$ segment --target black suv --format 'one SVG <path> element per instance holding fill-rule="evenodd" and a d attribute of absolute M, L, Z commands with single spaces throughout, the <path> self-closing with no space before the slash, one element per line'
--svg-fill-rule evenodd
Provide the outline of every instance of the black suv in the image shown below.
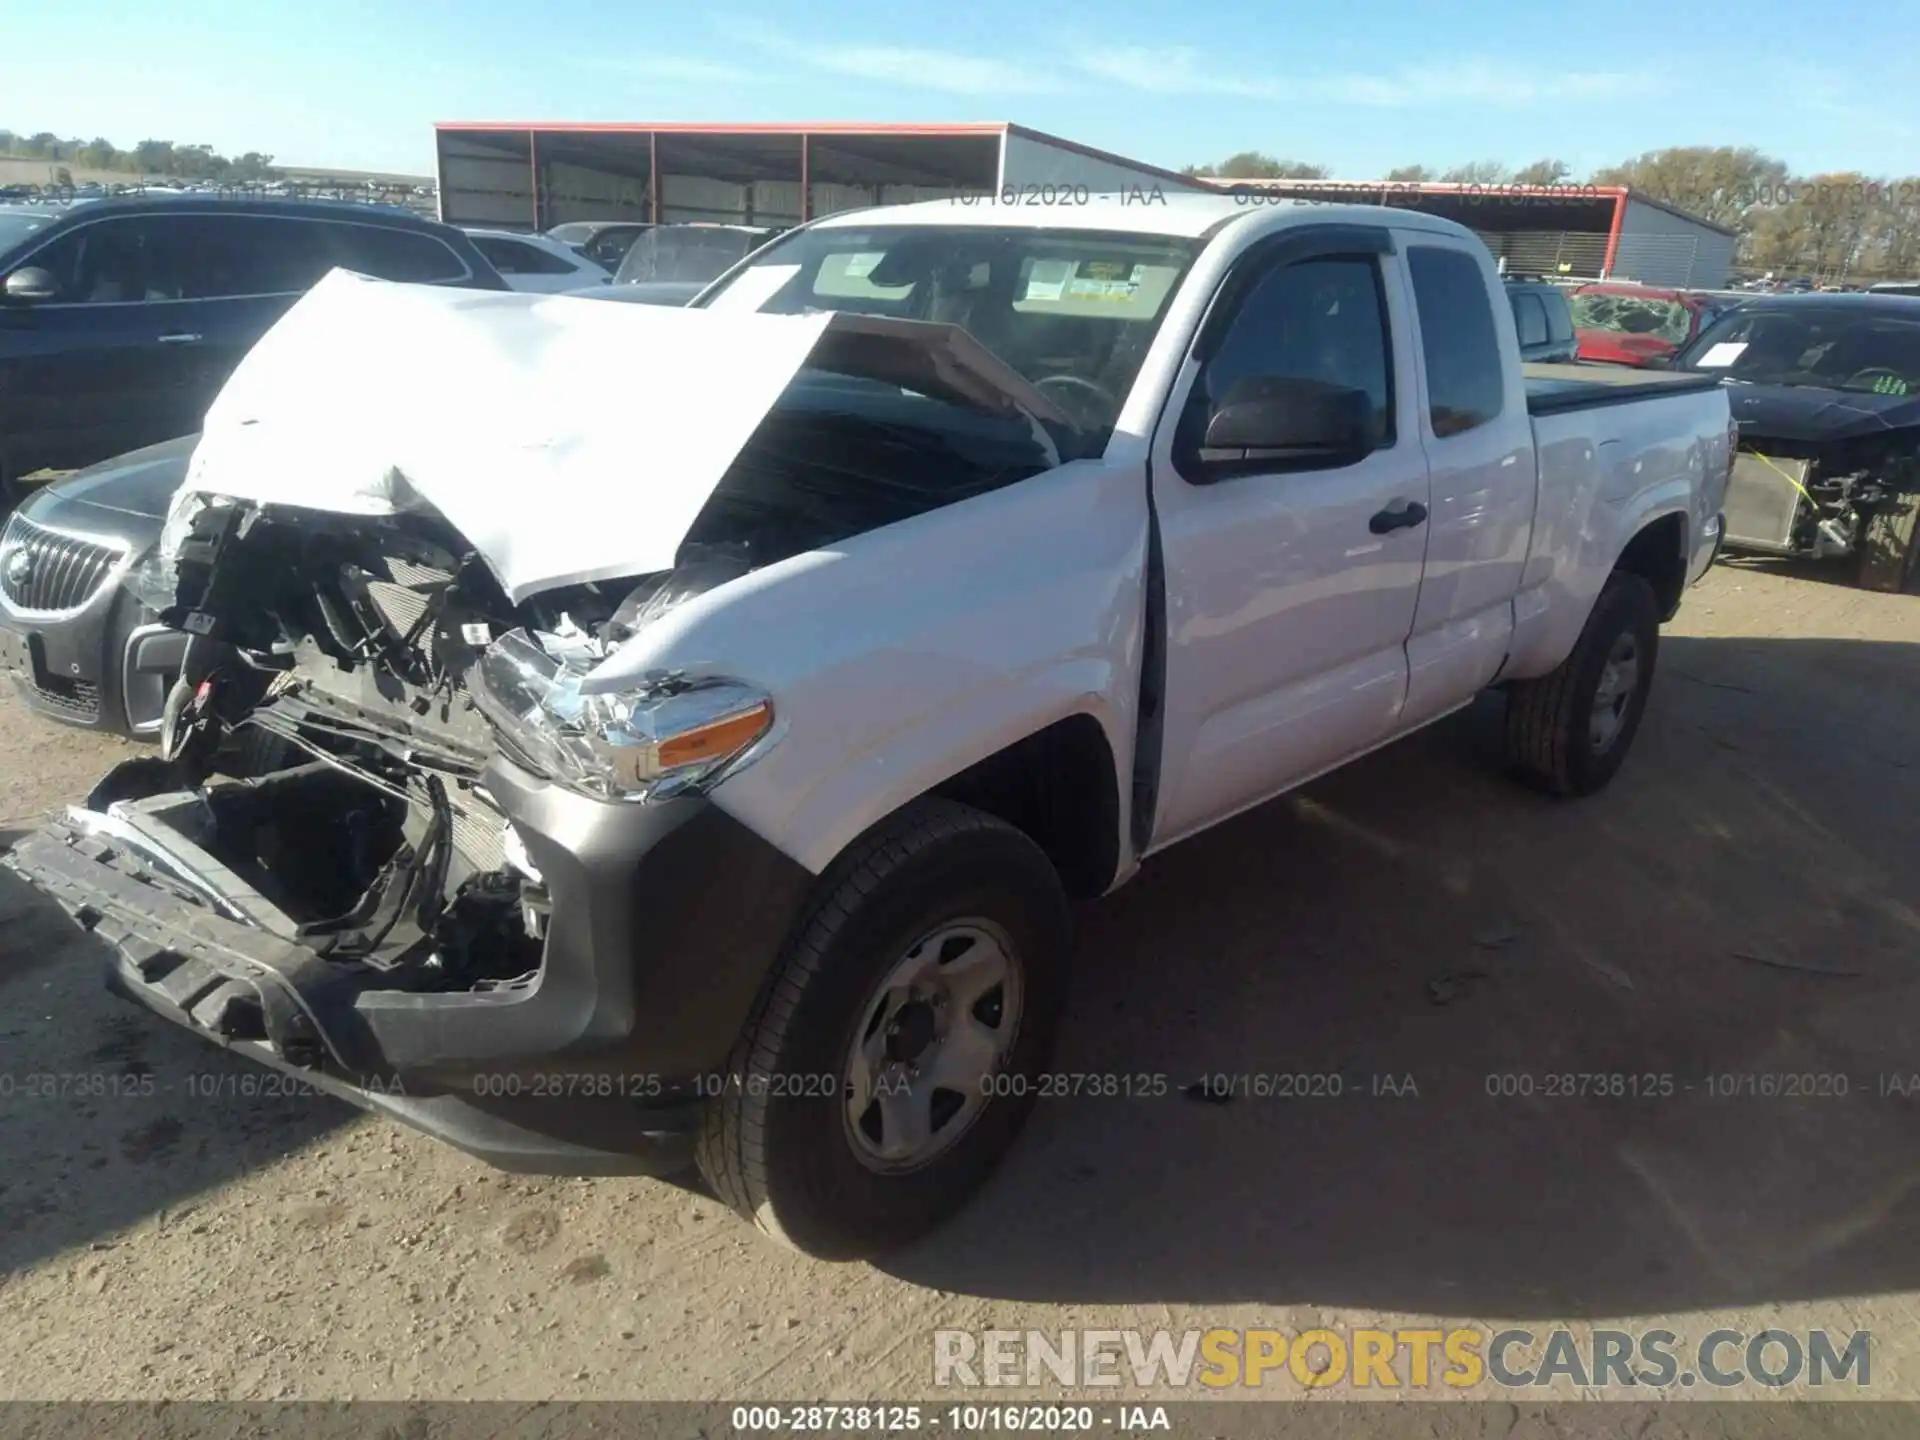
<path fill-rule="evenodd" d="M 396 209 L 336 202 L 188 197 L 98 200 L 70 207 L 48 221 L 45 212 L 0 211 L 0 510 L 19 499 L 21 478 L 43 469 L 72 469 L 198 430 L 204 411 L 240 359 L 300 294 L 336 266 L 382 279 L 505 290 L 506 283 L 459 231 Z"/>

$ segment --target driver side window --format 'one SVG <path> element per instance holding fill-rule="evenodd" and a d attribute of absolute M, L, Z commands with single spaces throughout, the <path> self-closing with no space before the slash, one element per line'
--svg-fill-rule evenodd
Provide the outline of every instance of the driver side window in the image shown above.
<path fill-rule="evenodd" d="M 175 254 L 153 234 L 154 226 L 146 219 L 128 218 L 81 225 L 33 255 L 27 262 L 52 274 L 58 287 L 51 303 L 65 305 L 128 303 L 183 298 Z"/>
<path fill-rule="evenodd" d="M 1272 269 L 1245 295 L 1233 322 L 1197 380 L 1188 402 L 1188 416 L 1201 420 L 1241 382 L 1263 376 L 1305 380 L 1362 391 L 1370 400 L 1375 449 L 1394 444 L 1391 350 L 1378 262 L 1369 257 L 1317 257 Z"/>

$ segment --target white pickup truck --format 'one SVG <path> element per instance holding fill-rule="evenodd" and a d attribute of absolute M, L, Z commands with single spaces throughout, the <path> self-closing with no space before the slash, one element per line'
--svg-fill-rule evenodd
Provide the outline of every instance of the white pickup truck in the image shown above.
<path fill-rule="evenodd" d="M 159 543 L 125 582 L 193 641 L 157 756 L 131 761 L 6 861 L 112 946 L 109 984 L 175 1023 L 510 1168 L 567 1173 L 666 1172 L 694 1160 L 718 1193 L 770 1233 L 817 1255 L 857 1256 L 915 1235 L 961 1204 L 1011 1144 L 1037 1093 L 1066 992 L 1070 896 L 1099 897 L 1160 850 L 1504 687 L 1512 768 L 1559 796 L 1598 791 L 1620 767 L 1648 701 L 1660 625 L 1713 557 L 1733 447 L 1726 396 L 1711 376 L 1522 367 L 1499 274 L 1461 226 L 1399 209 L 1242 206 L 1225 196 L 1037 210 L 933 202 L 821 219 L 756 252 L 684 310 L 326 279 L 252 352 L 214 406 Z"/>

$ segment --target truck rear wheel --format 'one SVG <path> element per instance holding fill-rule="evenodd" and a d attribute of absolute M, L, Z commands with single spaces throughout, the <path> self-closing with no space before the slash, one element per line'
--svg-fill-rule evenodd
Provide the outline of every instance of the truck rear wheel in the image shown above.
<path fill-rule="evenodd" d="M 763 991 L 724 1074 L 710 1081 L 696 1156 L 702 1175 L 717 1195 L 778 1241 L 824 1259 L 859 1259 L 916 1238 L 960 1207 L 984 1181 L 1013 1142 L 1035 1099 L 1064 1000 L 1070 922 L 1064 890 L 1049 860 L 1026 835 L 992 816 L 953 802 L 927 799 L 909 807 L 857 843 L 822 876 L 809 910 Z"/>
<path fill-rule="evenodd" d="M 1857 581 L 1862 588 L 1885 593 L 1903 593 L 1913 577 L 1920 553 L 1920 495 L 1909 494 L 1896 497 L 1869 517 L 1862 528 L 1858 549 Z"/>
<path fill-rule="evenodd" d="M 1554 672 L 1512 684 L 1506 717 L 1505 750 L 1509 765 L 1521 778 L 1561 796 L 1582 796 L 1601 790 L 1619 769 L 1637 731 L 1651 687 L 1658 649 L 1658 605 L 1650 584 L 1638 575 L 1617 571 L 1608 578 L 1573 651 Z"/>

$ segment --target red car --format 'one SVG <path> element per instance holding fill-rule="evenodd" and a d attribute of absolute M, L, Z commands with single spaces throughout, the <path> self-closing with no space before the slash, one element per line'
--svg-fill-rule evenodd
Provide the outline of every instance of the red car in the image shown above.
<path fill-rule="evenodd" d="M 1579 361 L 1637 366 L 1667 358 L 1738 302 L 1732 298 L 1683 290 L 1658 288 L 1625 282 L 1598 282 L 1577 287 L 1571 298 Z"/>

